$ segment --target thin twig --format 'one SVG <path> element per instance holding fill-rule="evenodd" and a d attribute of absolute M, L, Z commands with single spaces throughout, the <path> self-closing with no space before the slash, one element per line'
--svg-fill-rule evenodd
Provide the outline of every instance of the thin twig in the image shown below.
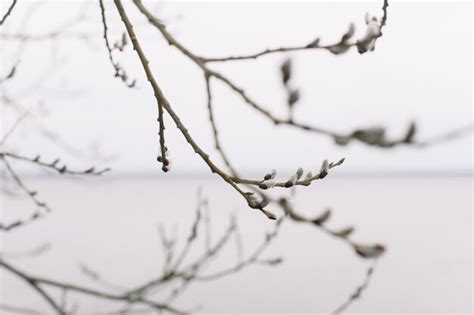
<path fill-rule="evenodd" d="M 259 260 L 260 257 L 266 249 L 277 236 L 281 228 L 281 226 L 285 217 L 281 217 L 276 223 L 274 228 L 271 232 L 266 235 L 264 240 L 261 244 L 253 253 L 253 254 L 237 263 L 236 265 L 220 271 L 214 272 L 210 274 L 204 275 L 199 275 L 194 278 L 197 281 L 209 281 L 213 280 L 233 274 L 238 272 L 244 268 L 252 264 L 261 263 L 268 265 L 274 265 L 278 264 L 282 262 L 281 258 L 270 260 Z"/>
<path fill-rule="evenodd" d="M 331 314 L 337 315 L 342 313 L 345 310 L 353 303 L 357 300 L 361 298 L 361 295 L 368 287 L 372 278 L 378 259 L 374 259 L 369 268 L 367 269 L 363 283 L 357 287 L 347 300 L 335 309 Z"/>
<path fill-rule="evenodd" d="M 50 163 L 42 161 L 40 154 L 33 158 L 31 158 L 13 153 L 9 152 L 0 152 L 0 159 L 6 160 L 8 158 L 21 161 L 27 162 L 33 164 L 50 169 L 54 170 L 60 174 L 75 175 L 89 175 L 98 176 L 111 170 L 110 168 L 106 168 L 98 170 L 97 171 L 94 166 L 87 169 L 82 171 L 71 170 L 64 164 L 59 166 L 60 159 L 56 159 Z"/>
<path fill-rule="evenodd" d="M 124 83 L 127 87 L 132 88 L 136 85 L 136 80 L 129 81 L 128 75 L 123 67 L 119 63 L 115 61 L 113 56 L 112 49 L 108 36 L 108 27 L 106 17 L 105 8 L 103 0 L 99 0 L 103 29 L 103 36 L 108 54 L 109 59 L 115 71 L 115 76 L 120 78 Z M 123 42 L 123 47 L 126 44 Z"/>
<path fill-rule="evenodd" d="M 13 9 L 15 6 L 17 2 L 17 0 L 13 0 L 12 2 L 5 13 L 0 21 L 0 26 L 2 26 L 6 20 L 10 15 L 12 13 Z"/>

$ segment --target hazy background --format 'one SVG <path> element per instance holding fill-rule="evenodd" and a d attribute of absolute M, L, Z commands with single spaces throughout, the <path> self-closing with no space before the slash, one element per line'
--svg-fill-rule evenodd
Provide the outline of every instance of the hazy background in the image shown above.
<path fill-rule="evenodd" d="M 163 174 L 156 160 L 158 143 L 155 100 L 130 46 L 124 53 L 115 55 L 137 81 L 138 88 L 129 90 L 115 77 L 104 47 L 98 2 L 60 1 L 20 1 L 13 17 L 0 32 L 0 36 L 22 32 L 44 34 L 59 27 L 67 30 L 64 40 L 27 43 L 11 41 L 1 47 L 1 74 L 20 60 L 15 78 L 3 86 L 1 92 L 33 111 L 5 147 L 32 157 L 40 152 L 47 159 L 59 156 L 72 167 L 109 166 L 114 170 L 101 178 L 28 177 L 28 183 L 40 192 L 55 211 L 49 217 L 15 233 L 4 234 L 0 240 L 5 251 L 22 251 L 49 241 L 53 248 L 41 257 L 14 261 L 22 268 L 36 274 L 88 284 L 77 264 L 86 262 L 105 277 L 131 287 L 155 273 L 163 257 L 158 244 L 156 223 L 177 227 L 184 237 L 192 220 L 199 186 L 210 200 L 216 236 L 232 213 L 238 213 L 246 249 L 249 253 L 271 227 L 269 222 L 253 211 L 219 179 L 208 175 L 207 168 L 167 120 L 167 143 L 174 163 L 171 173 Z M 323 159 L 348 159 L 326 179 L 296 193 L 296 206 L 309 215 L 331 206 L 334 211 L 331 227 L 356 226 L 355 241 L 384 243 L 389 251 L 380 261 L 370 288 L 349 311 L 361 313 L 472 313 L 472 135 L 426 149 L 402 147 L 386 151 L 352 142 L 348 147 L 335 147 L 330 138 L 285 127 L 276 128 L 218 82 L 214 86 L 215 110 L 224 147 L 243 173 L 260 176 L 273 167 L 286 174 L 298 168 L 317 169 Z M 375 52 L 359 55 L 355 50 L 339 57 L 323 51 L 293 53 L 295 83 L 303 93 L 295 113 L 297 119 L 344 132 L 379 124 L 387 127 L 390 135 L 401 136 L 412 119 L 418 122 L 420 140 L 472 123 L 472 4 L 464 2 L 391 2 L 384 36 L 378 40 Z M 288 222 L 267 256 L 283 255 L 285 264 L 275 270 L 257 266 L 223 281 L 194 285 L 176 304 L 186 306 L 204 305 L 203 312 L 226 313 L 327 313 L 344 300 L 362 280 L 367 264 L 343 244 L 309 227 Z M 170 31 L 189 48 L 205 57 L 254 52 L 270 47 L 302 45 L 320 35 L 323 44 L 337 41 L 352 21 L 356 24 L 358 35 L 363 33 L 365 12 L 381 16 L 381 1 L 371 2 L 167 2 L 148 5 L 167 23 Z M 131 5 L 126 5 L 161 86 L 188 129 L 216 160 L 207 115 L 203 74 L 174 48 L 168 46 Z M 279 66 L 286 56 L 275 54 L 253 61 L 214 65 L 248 91 L 261 105 L 285 116 L 285 94 L 279 79 Z M 18 279 L 2 274 L 1 298 L 13 303 L 47 310 L 43 301 Z M 29 201 L 1 197 L 2 220 L 8 221 L 31 212 Z M 113 5 L 108 1 L 107 12 L 113 41 L 120 38 L 123 30 Z M 111 310 L 108 305 L 96 300 L 81 301 L 83 314 Z M 13 119 L 9 108 L 2 108 L 2 130 L 6 130 Z M 49 141 L 38 128 L 37 121 L 62 140 Z M 217 264 L 228 265 L 236 260 L 232 247 Z M 84 22 L 70 28 L 66 24 L 85 9 Z M 37 173 L 36 169 L 24 169 L 25 174 Z M 87 41 L 75 38 L 86 33 Z"/>
<path fill-rule="evenodd" d="M 158 273 L 164 258 L 157 232 L 157 223 L 165 224 L 171 232 L 176 227 L 182 245 L 194 217 L 197 187 L 201 186 L 210 203 L 214 241 L 226 227 L 231 213 L 237 214 L 246 255 L 251 254 L 274 224 L 246 206 L 233 190 L 216 179 L 105 179 L 80 181 L 49 180 L 29 180 L 30 185 L 40 190 L 55 211 L 50 216 L 28 227 L 5 235 L 3 245 L 4 251 L 16 253 L 50 242 L 52 246 L 48 252 L 38 257 L 11 260 L 19 267 L 38 275 L 96 287 L 79 269 L 79 264 L 86 264 L 110 282 L 128 287 L 136 286 Z M 312 216 L 327 207 L 333 208 L 333 217 L 328 224 L 332 228 L 354 225 L 356 229 L 352 239 L 361 242 L 382 242 L 389 249 L 379 262 L 369 288 L 347 312 L 370 314 L 472 314 L 472 180 L 468 177 L 433 177 L 427 178 L 329 177 L 324 182 L 297 193 L 296 204 L 299 210 Z M 329 313 L 345 300 L 362 281 L 369 262 L 356 256 L 348 246 L 321 233 L 312 226 L 285 222 L 279 236 L 263 257 L 284 257 L 284 263 L 278 267 L 253 266 L 233 276 L 212 282 L 194 284 L 174 304 L 186 308 L 202 305 L 204 313 L 286 314 L 299 313 Z M 5 303 L 49 310 L 43 300 L 22 281 L 4 272 L 1 296 Z M 81 302 L 79 314 L 96 315 L 116 309 L 106 301 L 71 295 L 70 302 Z M 233 239 L 230 245 L 206 271 L 210 273 L 237 262 Z M 31 209 L 17 200 L 5 200 L 5 221 L 19 215 L 27 215 Z M 199 244 L 192 256 L 203 247 Z"/>

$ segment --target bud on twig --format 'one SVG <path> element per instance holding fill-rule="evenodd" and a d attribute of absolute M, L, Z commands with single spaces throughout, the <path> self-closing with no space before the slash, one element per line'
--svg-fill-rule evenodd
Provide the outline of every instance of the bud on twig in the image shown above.
<path fill-rule="evenodd" d="M 328 161 L 329 160 L 325 159 L 322 164 L 321 167 L 319 175 L 319 178 L 323 179 L 323 178 L 327 176 L 328 172 Z"/>
<path fill-rule="evenodd" d="M 302 176 L 304 171 L 303 170 L 301 167 L 299 167 L 296 172 L 297 178 L 298 179 L 300 179 Z"/>
<path fill-rule="evenodd" d="M 322 225 L 330 218 L 331 214 L 331 210 L 329 209 L 326 210 L 326 211 L 321 214 L 321 215 L 316 218 L 312 220 L 312 223 L 319 226 Z"/>
<path fill-rule="evenodd" d="M 275 169 L 272 169 L 271 171 L 264 176 L 264 180 L 267 180 L 274 179 L 277 173 Z"/>
<path fill-rule="evenodd" d="M 277 183 L 273 180 L 266 180 L 259 184 L 259 188 L 266 190 L 265 189 L 273 188 L 275 185 Z"/>
<path fill-rule="evenodd" d="M 320 45 L 319 44 L 320 39 L 318 38 L 316 38 L 305 47 L 310 48 L 316 48 Z"/>
<path fill-rule="evenodd" d="M 413 139 L 416 133 L 416 125 L 413 121 L 409 126 L 403 141 L 405 143 L 412 143 L 413 141 Z"/>
<path fill-rule="evenodd" d="M 297 180 L 297 175 L 293 175 L 293 177 L 292 175 L 285 184 L 285 188 L 289 188 L 295 185 Z"/>
<path fill-rule="evenodd" d="M 385 252 L 385 248 L 383 245 L 377 244 L 373 245 L 369 245 L 353 244 L 354 249 L 358 255 L 359 255 L 364 258 L 376 258 L 380 256 Z"/>
<path fill-rule="evenodd" d="M 353 227 L 349 227 L 334 231 L 330 232 L 335 236 L 345 238 L 351 234 L 353 233 L 354 229 Z"/>
<path fill-rule="evenodd" d="M 291 90 L 289 91 L 288 100 L 288 106 L 291 107 L 299 100 L 300 96 L 299 90 L 295 89 L 297 90 Z"/>

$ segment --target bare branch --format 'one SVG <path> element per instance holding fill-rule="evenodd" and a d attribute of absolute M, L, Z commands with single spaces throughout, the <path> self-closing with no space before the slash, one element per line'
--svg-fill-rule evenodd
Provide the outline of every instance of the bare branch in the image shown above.
<path fill-rule="evenodd" d="M 27 282 L 45 298 L 57 314 L 66 314 L 50 296 L 39 286 L 42 285 L 57 288 L 105 299 L 123 301 L 128 301 L 143 304 L 152 307 L 157 310 L 165 310 L 175 314 L 185 314 L 186 312 L 181 311 L 171 306 L 158 303 L 139 297 L 131 297 L 126 295 L 114 294 L 72 284 L 60 282 L 43 278 L 35 277 L 27 274 L 12 266 L 4 260 L 0 258 L 0 266 L 15 274 Z"/>
<path fill-rule="evenodd" d="M 174 111 L 158 85 L 150 68 L 149 63 L 134 32 L 133 27 L 122 5 L 120 0 L 115 0 L 114 2 L 130 37 L 135 50 L 139 58 L 148 80 L 152 88 L 153 88 L 158 107 L 162 106 L 169 114 L 179 130 L 194 150 L 196 154 L 198 154 L 209 167 L 212 173 L 215 173 L 234 188 L 242 196 L 249 202 L 249 195 L 244 192 L 230 177 L 230 176 L 220 169 L 209 157 L 196 142 L 186 128 L 179 117 Z M 272 219 L 276 217 L 272 216 L 268 217 Z M 258 209 L 262 207 L 254 207 Z"/>

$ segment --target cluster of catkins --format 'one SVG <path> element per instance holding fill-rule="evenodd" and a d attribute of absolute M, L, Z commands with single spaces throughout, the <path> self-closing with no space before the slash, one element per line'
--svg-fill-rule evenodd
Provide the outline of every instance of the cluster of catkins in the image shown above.
<path fill-rule="evenodd" d="M 306 174 L 305 179 L 298 184 L 305 185 L 310 185 L 311 181 L 317 179 L 321 179 L 327 176 L 329 170 L 333 163 L 329 163 L 326 158 L 322 163 L 321 167 L 319 172 L 315 175 L 310 171 Z M 275 178 L 277 173 L 275 169 L 273 169 L 265 175 L 263 181 L 259 184 L 259 188 L 264 189 L 268 189 L 273 187 L 277 185 Z M 295 173 L 281 186 L 288 188 L 292 187 L 297 184 L 297 182 L 303 178 L 304 172 L 303 168 L 299 167 Z M 341 161 L 337 163 L 342 163 Z"/>
<path fill-rule="evenodd" d="M 362 54 L 368 51 L 372 51 L 375 49 L 375 45 L 376 39 L 382 35 L 381 30 L 381 22 L 378 21 L 377 17 L 370 17 L 369 14 L 366 14 L 365 20 L 367 27 L 365 35 L 361 38 L 357 40 L 355 44 L 357 47 L 359 53 Z M 353 36 L 355 32 L 355 27 L 353 23 L 351 23 L 346 33 L 342 37 L 340 41 L 335 45 L 329 47 L 329 51 L 337 55 L 342 54 L 348 51 L 352 45 L 348 42 Z"/>

